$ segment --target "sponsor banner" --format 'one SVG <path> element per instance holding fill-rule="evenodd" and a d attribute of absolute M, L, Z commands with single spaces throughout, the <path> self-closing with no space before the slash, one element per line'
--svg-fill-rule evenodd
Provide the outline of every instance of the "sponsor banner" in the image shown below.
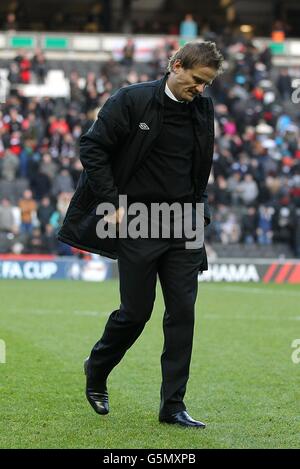
<path fill-rule="evenodd" d="M 16 279 L 39 280 L 64 279 L 91 281 L 103 281 L 111 277 L 112 273 L 112 263 L 100 257 L 95 260 L 85 260 L 74 258 L 64 258 L 36 256 L 29 257 L 23 256 L 20 258 L 6 257 L 4 256 L 0 258 L 0 279 Z"/>
<path fill-rule="evenodd" d="M 209 262 L 209 270 L 200 274 L 199 272 L 198 280 L 205 282 L 247 282 L 280 283 L 291 283 L 293 284 L 300 283 L 300 260 L 271 260 L 251 259 L 220 259 L 215 261 Z"/>
<path fill-rule="evenodd" d="M 300 260 L 293 259 L 289 260 L 265 259 L 267 260 L 257 259 L 230 259 L 224 258 L 208 262 L 209 269 L 198 276 L 199 282 L 252 282 L 256 283 L 260 282 L 267 283 L 281 283 L 285 282 L 289 283 L 300 284 Z M 118 277 L 118 270 L 117 263 L 112 262 L 112 278 Z"/>
<path fill-rule="evenodd" d="M 0 279 L 17 279 L 38 280 L 61 279 L 92 281 L 102 281 L 112 278 L 118 278 L 118 267 L 117 262 L 98 256 L 94 259 L 80 259 L 73 257 L 40 256 L 36 255 L 30 256 L 20 256 L 4 255 L 0 257 Z M 209 269 L 198 276 L 199 282 L 242 282 L 285 283 L 300 284 L 300 260 L 290 259 L 292 260 L 232 259 L 219 259 L 209 262 Z"/>

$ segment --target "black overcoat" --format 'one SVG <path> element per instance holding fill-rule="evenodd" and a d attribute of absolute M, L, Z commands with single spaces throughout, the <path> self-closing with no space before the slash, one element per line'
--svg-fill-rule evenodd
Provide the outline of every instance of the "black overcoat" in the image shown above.
<path fill-rule="evenodd" d="M 109 238 L 101 239 L 96 235 L 96 225 L 100 218 L 96 213 L 96 207 L 101 202 L 110 202 L 118 207 L 118 195 L 122 194 L 130 178 L 148 156 L 161 129 L 164 100 L 164 92 L 168 73 L 162 79 L 154 81 L 135 84 L 122 88 L 109 98 L 100 111 L 96 120 L 87 132 L 80 137 L 80 159 L 84 168 L 66 214 L 63 224 L 58 233 L 58 239 L 74 247 L 114 259 L 117 259 L 116 239 Z M 212 99 L 197 95 L 192 102 L 192 111 L 196 142 L 193 160 L 193 178 L 195 189 L 195 202 L 204 202 L 204 207 L 206 222 L 210 222 L 210 215 L 207 200 L 206 188 L 212 164 L 214 137 L 214 117 Z M 207 270 L 207 260 L 204 248 L 203 251 L 203 261 L 198 270 Z"/>

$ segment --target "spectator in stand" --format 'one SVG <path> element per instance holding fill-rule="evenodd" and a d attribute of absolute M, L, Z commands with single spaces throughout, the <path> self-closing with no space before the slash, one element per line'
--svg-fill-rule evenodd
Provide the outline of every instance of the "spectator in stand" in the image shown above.
<path fill-rule="evenodd" d="M 61 157 L 75 158 L 73 157 L 78 156 L 78 147 L 71 133 L 66 133 L 63 137 L 61 144 L 61 145 L 60 153 Z"/>
<path fill-rule="evenodd" d="M 229 213 L 227 218 L 221 225 L 221 230 L 220 237 L 223 244 L 236 243 L 239 241 L 240 235 L 240 229 L 236 215 L 233 213 Z"/>
<path fill-rule="evenodd" d="M 188 13 L 184 16 L 184 20 L 180 23 L 180 27 L 179 32 L 181 38 L 186 41 L 190 41 L 196 39 L 198 34 L 198 26 L 195 20 L 194 19 L 192 14 Z"/>
<path fill-rule="evenodd" d="M 272 52 L 269 46 L 267 45 L 265 45 L 263 49 L 260 53 L 259 55 L 260 61 L 264 64 L 265 64 L 267 70 L 269 73 L 272 67 Z"/>
<path fill-rule="evenodd" d="M 85 99 L 84 93 L 80 85 L 80 78 L 78 73 L 75 69 L 71 72 L 70 79 L 70 98 L 72 103 L 75 103 L 79 105 L 79 107 L 84 105 Z"/>
<path fill-rule="evenodd" d="M 56 198 L 60 193 L 64 192 L 67 192 L 72 193 L 74 190 L 74 186 L 72 178 L 68 169 L 62 169 L 58 174 L 55 180 L 54 181 L 52 188 L 52 193 Z"/>
<path fill-rule="evenodd" d="M 230 176 L 227 181 L 227 186 L 229 194 L 230 193 L 231 197 L 231 201 L 235 207 L 238 205 L 239 197 L 238 188 L 241 182 L 241 173 L 238 171 L 234 171 Z"/>
<path fill-rule="evenodd" d="M 43 233 L 45 233 L 46 229 L 46 227 L 49 223 L 52 214 L 55 210 L 55 209 L 52 204 L 50 199 L 47 195 L 41 199 L 40 204 L 37 210 L 37 217 L 40 223 L 41 231 Z"/>
<path fill-rule="evenodd" d="M 40 154 L 36 147 L 37 143 L 35 140 L 29 139 L 24 139 L 23 146 L 19 156 L 20 166 L 20 173 L 21 177 L 30 179 L 31 175 L 37 171 L 37 167 L 40 160 Z"/>
<path fill-rule="evenodd" d="M 89 92 L 92 91 L 96 90 L 97 92 L 97 83 L 96 74 L 93 72 L 88 72 L 87 74 L 85 87 L 84 92 L 86 97 L 90 96 L 89 95 Z"/>
<path fill-rule="evenodd" d="M 27 238 L 27 242 L 26 243 L 24 252 L 27 254 L 44 254 L 45 252 L 45 247 L 43 239 L 43 236 L 40 229 L 36 227 L 32 229 L 31 236 Z"/>
<path fill-rule="evenodd" d="M 244 180 L 239 183 L 237 189 L 241 201 L 247 205 L 251 204 L 255 201 L 257 197 L 259 192 L 257 184 L 250 173 L 247 173 L 244 178 Z"/>
<path fill-rule="evenodd" d="M 99 97 L 96 88 L 90 88 L 87 93 L 86 101 L 85 112 L 89 112 L 90 110 L 94 110 L 98 108 L 99 106 Z"/>
<path fill-rule="evenodd" d="M 44 174 L 48 177 L 51 182 L 53 182 L 58 172 L 58 167 L 56 162 L 54 161 L 49 153 L 45 153 L 42 157 L 42 159 L 39 166 L 40 166 L 40 173 Z"/>
<path fill-rule="evenodd" d="M 6 17 L 6 21 L 3 26 L 3 30 L 11 32 L 14 32 L 18 30 L 18 24 L 16 19 L 16 15 L 12 12 L 9 12 Z"/>
<path fill-rule="evenodd" d="M 270 200 L 275 206 L 279 195 L 282 183 L 279 177 L 274 172 L 270 172 L 267 176 L 265 181 L 265 185 L 269 193 L 269 202 Z"/>
<path fill-rule="evenodd" d="M 272 227 L 277 241 L 284 242 L 289 244 L 293 244 L 293 236 L 294 222 L 296 213 L 295 206 L 292 204 L 288 205 L 284 205 L 280 207 L 278 206 L 273 216 L 272 223 Z"/>
<path fill-rule="evenodd" d="M 32 197 L 33 195 L 31 190 L 25 190 L 22 198 L 19 202 L 19 207 L 21 211 L 21 233 L 31 233 L 33 229 L 33 224 L 36 213 L 37 207 L 36 201 Z"/>
<path fill-rule="evenodd" d="M 2 161 L 2 167 L 1 174 L 2 178 L 8 181 L 12 181 L 15 180 L 17 171 L 18 171 L 19 165 L 19 159 L 14 153 L 9 150 L 5 150 L 4 153 Z"/>
<path fill-rule="evenodd" d="M 271 34 L 272 40 L 276 42 L 283 42 L 285 39 L 288 32 L 291 26 L 280 18 L 277 18 L 272 25 L 272 29 Z"/>
<path fill-rule="evenodd" d="M 32 71 L 34 74 L 36 78 L 37 83 L 42 85 L 45 81 L 48 69 L 46 58 L 44 54 L 41 49 L 37 48 L 35 52 L 35 54 L 32 59 Z"/>
<path fill-rule="evenodd" d="M 11 133 L 9 141 L 9 150 L 16 155 L 20 155 L 20 154 L 22 150 L 22 133 L 18 131 L 15 131 Z"/>
<path fill-rule="evenodd" d="M 60 115 L 62 116 L 57 117 L 53 115 L 52 117 L 51 115 L 51 124 L 49 130 L 50 135 L 55 135 L 53 134 L 57 133 L 60 135 L 64 135 L 70 131 L 69 127 L 64 116 Z"/>
<path fill-rule="evenodd" d="M 258 221 L 258 226 L 257 231 L 258 243 L 262 245 L 268 245 L 272 243 L 273 234 L 272 227 L 272 218 L 274 211 L 275 210 L 271 207 L 262 206 L 259 208 Z"/>
<path fill-rule="evenodd" d="M 62 223 L 66 213 L 71 199 L 73 194 L 73 192 L 70 193 L 66 192 L 62 192 L 58 195 L 57 200 L 57 204 L 55 212 L 53 212 L 51 216 L 49 221 L 52 227 L 57 231 L 59 227 L 60 227 Z"/>
<path fill-rule="evenodd" d="M 70 201 L 73 195 L 73 192 L 69 192 L 65 191 L 60 193 L 57 199 L 57 208 L 59 212 L 61 217 L 64 217 L 66 213 L 70 203 Z"/>
<path fill-rule="evenodd" d="M 132 67 L 134 63 L 135 46 L 134 42 L 132 38 L 128 38 L 123 50 L 122 58 L 120 62 L 121 64 L 127 67 Z"/>
<path fill-rule="evenodd" d="M 12 62 L 9 66 L 8 81 L 9 81 L 11 86 L 19 84 L 21 82 L 20 77 L 20 72 L 18 64 L 16 62 Z"/>
<path fill-rule="evenodd" d="M 5 127 L 9 134 L 10 134 L 15 131 L 19 131 L 22 130 L 22 123 L 24 119 L 24 118 L 15 107 L 10 107 L 8 114 L 5 114 L 3 118 L 3 122 Z"/>
<path fill-rule="evenodd" d="M 241 228 L 241 240 L 246 244 L 252 244 L 256 243 L 257 237 L 257 222 L 258 224 L 257 216 L 257 212 L 255 207 L 254 206 L 251 206 L 247 207 L 246 212 L 242 217 Z"/>
<path fill-rule="evenodd" d="M 11 203 L 9 199 L 7 198 L 3 198 L 0 203 L 0 232 L 17 234 L 18 232 L 18 228 L 15 222 L 15 217 L 13 208 Z"/>
<path fill-rule="evenodd" d="M 292 87 L 291 78 L 289 74 L 288 69 L 284 68 L 280 71 L 280 74 L 277 80 L 277 87 L 281 97 L 284 100 L 289 100 L 291 99 L 292 91 L 293 91 Z"/>
<path fill-rule="evenodd" d="M 219 175 L 216 180 L 215 182 L 214 191 L 215 197 L 215 201 L 217 204 L 228 205 L 229 205 L 230 201 L 230 193 L 229 195 L 227 180 L 221 175 Z"/>
<path fill-rule="evenodd" d="M 46 125 L 47 125 L 47 121 L 52 114 L 53 116 L 54 108 L 54 100 L 48 97 L 45 97 L 39 102 L 38 107 L 38 111 L 42 119 L 44 120 L 45 124 Z"/>
<path fill-rule="evenodd" d="M 30 178 L 30 187 L 34 195 L 35 200 L 39 201 L 44 197 L 49 195 L 51 191 L 52 185 L 50 178 L 44 173 L 41 172 L 39 166 L 37 172 L 33 173 Z"/>
<path fill-rule="evenodd" d="M 47 225 L 46 223 L 45 229 L 43 233 L 43 240 L 45 248 L 45 252 L 51 254 L 58 254 L 58 241 L 56 235 L 56 233 L 53 227 L 49 222 Z"/>
<path fill-rule="evenodd" d="M 37 118 L 34 112 L 29 112 L 27 117 L 23 120 L 22 124 L 23 138 L 26 139 L 32 139 L 37 141 L 41 141 L 44 135 L 44 130 L 43 125 L 40 119 Z"/>
<path fill-rule="evenodd" d="M 20 79 L 21 83 L 26 84 L 30 83 L 31 77 L 31 69 L 32 65 L 27 52 L 22 52 L 21 56 L 19 59 L 19 63 Z"/>

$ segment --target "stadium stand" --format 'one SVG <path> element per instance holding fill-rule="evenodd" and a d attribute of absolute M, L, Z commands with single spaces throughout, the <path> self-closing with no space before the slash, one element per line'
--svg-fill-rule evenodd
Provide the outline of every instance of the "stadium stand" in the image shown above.
<path fill-rule="evenodd" d="M 77 252 L 57 241 L 55 234 L 63 218 L 81 171 L 78 144 L 80 134 L 91 125 L 98 111 L 110 95 L 122 85 L 158 78 L 164 73 L 168 58 L 176 44 L 166 41 L 165 47 L 155 50 L 148 62 L 134 61 L 134 46 L 131 60 L 123 58 L 104 62 L 72 60 L 46 60 L 40 49 L 31 54 L 21 52 L 12 60 L 0 59 L 1 101 L 0 110 L 0 253 L 54 253 L 60 255 L 73 255 Z M 260 50 L 249 40 L 219 38 L 217 42 L 226 59 L 226 69 L 222 77 L 217 79 L 209 91 L 215 103 L 215 117 L 216 139 L 213 170 L 210 178 L 208 191 L 213 213 L 213 223 L 207 228 L 206 237 L 210 255 L 220 257 L 300 257 L 300 159 L 299 108 L 291 100 L 292 93 L 299 84 L 300 67 L 280 68 L 273 66 L 270 48 Z"/>

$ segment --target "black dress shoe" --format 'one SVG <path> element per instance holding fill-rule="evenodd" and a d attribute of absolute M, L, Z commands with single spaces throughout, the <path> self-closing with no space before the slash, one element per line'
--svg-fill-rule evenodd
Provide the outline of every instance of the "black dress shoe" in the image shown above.
<path fill-rule="evenodd" d="M 105 383 L 101 384 L 97 384 L 97 387 L 89 383 L 87 371 L 88 361 L 88 357 L 84 362 L 84 372 L 87 377 L 86 394 L 87 399 L 90 404 L 94 410 L 97 414 L 104 415 L 109 413 L 109 405 L 107 388 Z"/>
<path fill-rule="evenodd" d="M 206 426 L 205 424 L 190 417 L 188 413 L 185 411 L 180 411 L 173 414 L 166 416 L 161 416 L 159 417 L 159 421 L 163 423 L 174 424 L 178 424 L 182 426 L 187 427 L 205 428 Z"/>

